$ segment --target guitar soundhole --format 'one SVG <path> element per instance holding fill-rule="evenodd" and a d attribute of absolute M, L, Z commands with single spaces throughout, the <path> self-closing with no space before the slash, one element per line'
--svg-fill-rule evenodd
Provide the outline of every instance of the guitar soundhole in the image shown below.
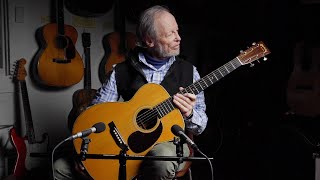
<path fill-rule="evenodd" d="M 137 122 L 138 126 L 142 128 L 143 129 L 147 130 L 152 128 L 156 125 L 157 121 L 157 114 L 152 111 L 153 110 L 148 109 L 144 109 L 140 111 L 137 116 Z"/>

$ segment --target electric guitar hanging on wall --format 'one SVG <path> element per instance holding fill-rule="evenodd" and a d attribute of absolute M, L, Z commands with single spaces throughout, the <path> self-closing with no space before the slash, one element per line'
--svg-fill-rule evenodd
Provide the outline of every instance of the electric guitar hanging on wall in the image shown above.
<path fill-rule="evenodd" d="M 171 127 L 176 124 L 184 128 L 185 126 L 183 118 L 179 110 L 173 104 L 172 99 L 164 88 L 160 85 L 152 83 L 148 83 L 141 87 L 136 93 L 130 101 L 124 102 L 108 102 L 94 105 L 89 108 L 80 114 L 75 123 L 73 129 L 73 134 L 88 128 L 99 122 L 104 122 L 108 127 L 105 131 L 97 134 L 92 134 L 88 137 L 92 140 L 87 154 L 112 154 L 117 155 L 124 148 L 124 144 L 128 145 L 127 155 L 133 155 L 144 156 L 152 148 L 154 144 L 172 140 L 175 136 L 171 133 Z M 265 56 L 270 53 L 269 49 L 261 41 L 248 49 L 235 58 L 194 83 L 185 88 L 181 93 L 190 93 L 197 94 L 227 75 L 239 67 L 246 64 L 251 63 L 260 58 Z M 83 163 L 86 169 L 92 178 L 96 180 L 117 180 L 119 172 L 119 160 L 109 160 L 86 159 Z M 127 178 L 128 180 L 137 175 L 141 161 L 135 160 L 131 161 L 127 161 Z M 79 138 L 74 141 L 75 150 L 80 154 L 81 142 Z M 124 142 L 119 142 L 119 136 L 121 136 Z"/>
<path fill-rule="evenodd" d="M 49 144 L 48 141 L 48 136 L 46 133 L 42 135 L 42 140 L 37 142 L 35 134 L 31 115 L 31 111 L 25 78 L 27 73 L 24 67 L 27 61 L 23 58 L 17 61 L 15 70 L 13 78 L 15 82 L 17 82 L 20 87 L 23 104 L 25 121 L 26 129 L 26 137 L 21 137 L 15 128 L 10 129 L 10 136 L 18 155 L 15 165 L 14 172 L 13 171 L 14 176 L 18 177 L 22 177 L 26 175 L 28 171 L 34 168 L 41 166 L 44 161 L 47 160 L 43 157 L 31 157 L 31 153 L 37 154 L 38 153 L 47 153 Z"/>
<path fill-rule="evenodd" d="M 37 81 L 47 86 L 60 87 L 67 87 L 78 83 L 82 79 L 83 75 L 84 67 L 83 62 L 78 52 L 75 47 L 78 35 L 77 30 L 73 26 L 64 24 L 64 11 L 63 0 L 55 0 L 56 4 L 56 13 L 57 17 L 56 19 L 57 23 L 50 23 L 40 28 L 37 32 L 37 38 L 40 42 L 41 48 L 38 52 L 33 60 L 32 67 L 33 78 Z"/>

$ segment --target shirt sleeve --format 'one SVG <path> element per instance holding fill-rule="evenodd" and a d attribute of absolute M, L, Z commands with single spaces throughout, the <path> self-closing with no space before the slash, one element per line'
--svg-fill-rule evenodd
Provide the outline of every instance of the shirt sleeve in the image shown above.
<path fill-rule="evenodd" d="M 186 127 L 187 130 L 192 132 L 194 135 L 198 135 L 202 133 L 206 127 L 207 125 L 208 118 L 206 114 L 206 108 L 204 92 L 202 90 L 197 96 L 196 102 L 195 106 L 193 110 L 193 116 L 189 119 L 185 119 Z M 193 74 L 193 82 L 195 82 L 200 79 L 200 75 L 195 66 L 194 65 Z"/>
<path fill-rule="evenodd" d="M 92 101 L 92 105 L 101 103 L 106 102 L 115 102 L 119 100 L 119 95 L 117 89 L 116 81 L 115 76 L 115 71 L 113 70 L 103 85 L 98 90 L 95 96 Z"/>

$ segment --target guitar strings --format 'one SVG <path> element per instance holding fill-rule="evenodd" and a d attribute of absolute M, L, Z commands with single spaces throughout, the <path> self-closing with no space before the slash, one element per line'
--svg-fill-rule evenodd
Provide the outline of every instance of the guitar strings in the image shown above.
<path fill-rule="evenodd" d="M 153 119 L 159 115 L 162 116 L 158 119 L 160 119 L 174 109 L 172 102 L 173 97 L 170 97 L 158 105 L 151 109 L 137 116 L 137 125 L 141 124 L 147 126 L 151 124 Z M 223 66 L 219 68 L 211 73 L 207 75 L 193 84 L 185 88 L 184 90 L 180 91 L 180 93 L 185 93 L 187 92 L 195 94 L 195 91 L 197 91 L 197 95 L 200 92 L 199 89 L 203 90 L 207 88 L 209 85 L 213 84 L 213 80 L 212 82 L 213 77 L 217 80 L 219 79 L 216 75 L 212 76 L 213 73 L 222 75 L 222 77 L 226 75 L 223 74 L 222 67 L 229 72 L 230 72 L 235 69 L 237 69 L 230 63 L 228 63 Z M 171 107 L 166 106 L 165 102 L 166 103 L 170 105 L 169 106 L 171 105 Z M 169 111 L 168 111 L 166 107 L 168 107 Z M 196 88 L 191 88 L 194 87 Z"/>

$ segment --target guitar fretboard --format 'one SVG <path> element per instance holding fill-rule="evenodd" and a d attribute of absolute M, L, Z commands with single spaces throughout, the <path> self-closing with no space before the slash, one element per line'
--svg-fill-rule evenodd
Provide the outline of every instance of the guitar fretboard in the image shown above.
<path fill-rule="evenodd" d="M 29 144 L 33 144 L 36 143 L 35 135 L 34 130 L 32 119 L 30 106 L 28 94 L 27 90 L 27 86 L 25 81 L 20 81 L 21 90 L 23 103 L 24 107 L 25 118 L 26 128 L 27 128 L 26 131 L 28 139 Z"/>
<path fill-rule="evenodd" d="M 238 59 L 239 58 L 235 58 L 232 60 L 220 67 L 210 73 L 187 87 L 183 90 L 178 93 L 182 93 L 181 94 L 187 93 L 191 93 L 196 95 L 224 77 L 242 65 Z M 158 118 L 160 119 L 175 109 L 175 107 L 173 103 L 173 98 L 171 95 L 171 97 L 162 102 L 154 107 L 154 108 L 148 111 L 152 111 L 150 112 L 145 114 L 152 114 Z M 142 119 L 145 117 L 137 117 Z"/>

